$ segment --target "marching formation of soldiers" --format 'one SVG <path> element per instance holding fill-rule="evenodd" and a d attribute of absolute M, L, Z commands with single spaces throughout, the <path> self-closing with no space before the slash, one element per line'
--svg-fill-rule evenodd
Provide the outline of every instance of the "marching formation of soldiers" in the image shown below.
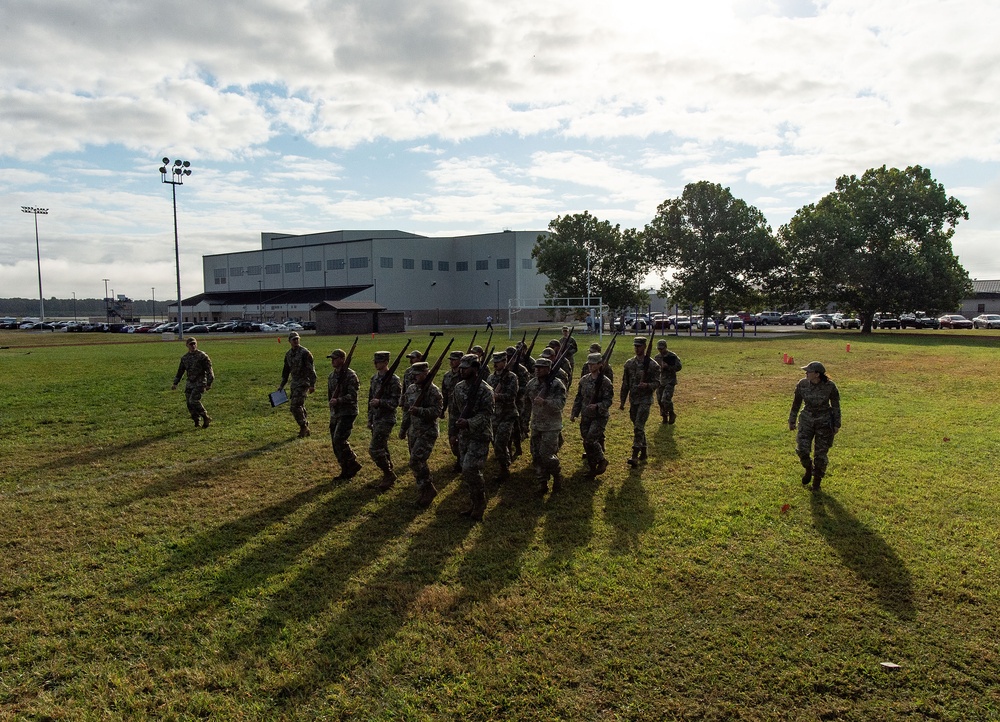
<path fill-rule="evenodd" d="M 509 480 L 512 465 L 522 454 L 522 442 L 528 439 L 532 466 L 539 496 L 562 489 L 564 480 L 559 452 L 563 444 L 563 417 L 573 379 L 577 346 L 570 327 L 564 327 L 561 338 L 551 340 L 536 359 L 531 356 L 537 337 L 499 351 L 471 343 L 467 351 L 451 350 L 452 339 L 432 367 L 429 356 L 438 332 L 424 351 L 412 350 L 402 379 L 395 373 L 410 342 L 394 358 L 389 351 L 376 351 L 372 360 L 375 370 L 368 385 L 367 424 L 370 434 L 368 455 L 382 475 L 373 485 L 380 491 L 388 491 L 399 480 L 389 444 L 401 408 L 399 438 L 407 440 L 408 463 L 417 487 L 416 505 L 427 508 L 438 493 L 428 461 L 440 435 L 439 421 L 446 418 L 447 443 L 455 459 L 453 470 L 461 475 L 469 494 L 469 506 L 461 513 L 476 522 L 482 519 L 487 504 L 484 471 L 491 448 L 498 468 L 497 483 Z M 637 336 L 633 342 L 634 356 L 626 362 L 619 393 L 620 409 L 628 402 L 633 429 L 632 454 L 627 463 L 634 468 L 648 456 L 645 426 L 655 401 L 663 423 L 673 424 L 676 419 L 672 396 L 681 362 L 660 338 L 655 357 L 651 353 L 652 337 Z M 596 343 L 590 345 L 571 406 L 570 422 L 578 420 L 589 477 L 601 476 L 610 464 L 605 452 L 605 433 L 614 399 L 613 372 L 609 363 L 617 338 L 615 334 L 605 351 Z M 353 479 L 363 467 L 349 441 L 359 412 L 360 379 L 351 364 L 358 339 L 348 352 L 338 348 L 328 355 L 332 368 L 327 381 L 331 445 L 340 470 L 334 481 Z M 289 337 L 279 392 L 291 381 L 290 408 L 302 438 L 311 434 L 305 405 L 306 395 L 314 392 L 317 378 L 312 355 L 294 331 Z M 188 405 L 196 424 L 203 417 L 206 428 L 210 420 L 200 404 L 200 394 L 213 380 L 210 360 L 195 345 L 182 360 L 174 385 L 188 372 Z M 444 360 L 450 365 L 437 386 L 434 381 Z"/>

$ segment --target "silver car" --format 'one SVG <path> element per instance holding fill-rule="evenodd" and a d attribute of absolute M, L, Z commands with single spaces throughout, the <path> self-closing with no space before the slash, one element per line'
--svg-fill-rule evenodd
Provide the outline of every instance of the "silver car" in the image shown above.
<path fill-rule="evenodd" d="M 814 314 L 807 318 L 804 323 L 804 328 L 808 330 L 827 330 L 831 329 L 831 323 L 824 317 L 822 315 Z"/>
<path fill-rule="evenodd" d="M 996 314 L 982 314 L 973 319 L 973 326 L 975 329 L 984 328 L 989 329 L 996 328 L 1000 328 L 1000 315 Z"/>

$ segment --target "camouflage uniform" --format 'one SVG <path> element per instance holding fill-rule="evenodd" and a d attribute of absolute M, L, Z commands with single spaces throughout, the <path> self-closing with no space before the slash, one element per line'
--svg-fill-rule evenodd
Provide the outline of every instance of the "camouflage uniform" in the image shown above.
<path fill-rule="evenodd" d="M 349 441 L 359 410 L 358 400 L 360 385 L 359 377 L 353 369 L 343 366 L 339 370 L 335 369 L 328 375 L 328 403 L 330 410 L 330 434 L 333 453 L 341 468 L 341 473 L 336 480 L 352 478 L 362 468 Z M 346 354 L 340 349 L 333 351 L 330 357 L 346 358 Z"/>
<path fill-rule="evenodd" d="M 647 443 L 645 428 L 654 399 L 655 391 L 658 385 L 659 373 L 651 358 L 643 356 L 634 356 L 625 362 L 620 393 L 620 405 L 623 409 L 626 401 L 630 400 L 630 418 L 633 424 L 633 433 L 632 456 L 628 464 L 635 466 L 639 460 L 647 458 Z M 637 336 L 632 345 L 638 350 L 645 350 L 646 338 Z"/>
<path fill-rule="evenodd" d="M 485 496 L 485 482 L 482 471 L 485 465 L 493 436 L 492 419 L 494 409 L 493 390 L 485 381 L 479 380 L 478 358 L 471 354 L 462 358 L 461 368 L 476 370 L 471 379 L 466 377 L 454 387 L 448 414 L 456 418 L 459 431 L 460 460 L 462 468 L 462 476 L 469 489 L 471 506 L 464 514 L 475 520 L 481 520 L 486 505 Z"/>
<path fill-rule="evenodd" d="M 789 418 L 789 427 L 795 429 L 797 416 L 797 453 L 806 472 L 802 479 L 805 486 L 812 479 L 814 489 L 818 489 L 828 466 L 828 450 L 833 444 L 835 434 L 841 426 L 841 416 L 839 390 L 833 382 L 825 377 L 825 368 L 818 362 L 813 362 L 802 369 L 809 370 L 817 369 L 821 376 L 818 383 L 813 383 L 807 378 L 800 380 L 796 386 Z M 814 445 L 814 460 L 810 460 L 810 450 Z"/>
<path fill-rule="evenodd" d="M 370 458 L 383 473 L 381 488 L 388 489 L 396 479 L 388 445 L 389 439 L 396 422 L 396 411 L 401 401 L 402 389 L 399 377 L 394 374 L 386 378 L 388 371 L 377 372 L 371 377 L 369 390 L 368 427 L 372 433 L 369 449 Z M 376 352 L 375 361 L 388 363 L 390 356 L 389 352 Z M 375 406 L 372 402 L 378 397 L 379 405 Z"/>
<path fill-rule="evenodd" d="M 414 365 L 423 361 L 422 355 L 420 351 L 415 350 L 406 355 L 410 361 L 410 366 L 405 369 L 402 379 L 402 387 L 404 397 L 406 391 L 415 380 L 416 374 L 414 370 Z M 410 421 L 409 417 L 404 413 L 401 420 L 399 435 L 400 439 L 406 439 Z"/>
<path fill-rule="evenodd" d="M 659 385 L 656 391 L 657 401 L 662 420 L 670 424 L 674 423 L 676 419 L 673 402 L 674 389 L 677 383 L 677 372 L 682 369 L 682 364 L 678 356 L 673 352 L 667 349 L 666 341 L 662 339 L 657 342 L 658 353 L 654 359 L 660 370 L 659 375 Z"/>
<path fill-rule="evenodd" d="M 457 364 L 464 355 L 462 351 L 453 351 L 449 356 L 449 361 L 453 362 L 452 367 L 443 375 L 441 388 L 443 397 L 444 410 L 449 410 L 451 398 L 454 388 L 461 379 L 461 375 Z M 458 429 L 456 425 L 457 415 L 448 412 L 447 430 L 449 446 L 456 459 L 455 471 L 461 471 L 460 454 L 458 439 Z M 445 417 L 443 411 L 441 417 Z"/>
<path fill-rule="evenodd" d="M 407 437 L 409 452 L 409 467 L 413 472 L 420 495 L 417 502 L 421 506 L 427 506 L 438 492 L 433 486 L 428 460 L 439 435 L 439 418 L 443 409 L 443 396 L 441 390 L 431 382 L 419 383 L 415 382 L 408 386 L 403 399 L 404 418 L 410 419 Z M 420 368 L 414 375 L 415 379 L 428 370 L 425 362 L 419 362 L 413 365 Z"/>
<path fill-rule="evenodd" d="M 604 448 L 604 436 L 609 417 L 609 409 L 614 400 L 614 391 L 612 382 L 601 372 L 596 376 L 589 374 L 581 378 L 571 413 L 571 420 L 580 417 L 580 432 L 592 476 L 603 473 L 607 466 Z M 588 366 L 600 363 L 601 355 L 596 353 L 588 356 Z"/>
<path fill-rule="evenodd" d="M 531 433 L 530 444 L 533 466 L 539 486 L 539 493 L 544 494 L 548 489 L 547 483 L 550 475 L 553 479 L 553 491 L 557 491 L 561 488 L 562 478 L 560 462 L 558 456 L 562 426 L 562 412 L 567 399 L 567 392 L 564 383 L 550 374 L 537 376 L 528 383 L 527 393 L 532 405 Z M 551 361 L 543 357 L 536 360 L 536 375 L 538 368 L 551 368 Z"/>
<path fill-rule="evenodd" d="M 289 396 L 290 411 L 300 428 L 299 437 L 310 435 L 305 404 L 307 393 L 315 389 L 317 377 L 314 365 L 313 355 L 304 347 L 300 345 L 294 345 L 285 353 L 281 383 L 278 389 L 283 389 L 291 377 L 291 384 Z M 293 331 L 288 337 L 290 342 L 294 339 L 299 339 L 299 335 Z"/>
<path fill-rule="evenodd" d="M 519 387 L 517 376 L 509 369 L 505 368 L 488 376 L 487 382 L 493 390 L 494 400 L 494 412 L 492 417 L 494 454 L 500 467 L 500 481 L 505 480 L 509 475 L 511 440 L 518 427 L 518 412 L 516 404 Z M 493 358 L 494 363 L 506 362 L 507 357 L 506 352 L 497 352 Z"/>
<path fill-rule="evenodd" d="M 199 420 L 203 420 L 204 428 L 208 427 L 211 421 L 201 400 L 203 393 L 211 388 L 215 378 L 211 360 L 207 354 L 197 349 L 197 342 L 193 339 L 188 339 L 187 343 L 189 351 L 181 357 L 177 372 L 173 381 L 173 388 L 177 387 L 185 373 L 187 377 L 185 388 L 186 405 L 189 413 L 197 428 L 199 425 Z"/>

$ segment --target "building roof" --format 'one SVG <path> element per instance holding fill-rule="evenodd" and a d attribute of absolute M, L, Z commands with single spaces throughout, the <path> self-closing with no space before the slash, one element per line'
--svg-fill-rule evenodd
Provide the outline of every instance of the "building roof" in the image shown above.
<path fill-rule="evenodd" d="M 988 294 L 1000 294 L 1000 280 L 974 280 L 972 281 L 974 293 L 979 294 L 983 293 Z"/>
<path fill-rule="evenodd" d="M 370 287 L 369 283 L 363 286 L 295 289 L 286 290 L 264 289 L 260 291 L 208 292 L 183 299 L 183 305 L 188 306 L 197 305 L 203 301 L 211 305 L 242 305 L 251 306 L 277 304 L 318 304 L 328 301 L 338 302 Z M 171 306 L 177 306 L 174 302 Z"/>
<path fill-rule="evenodd" d="M 334 301 L 326 300 L 309 309 L 314 312 L 322 310 L 351 311 L 372 311 L 379 312 L 387 310 L 385 306 L 374 302 L 366 301 Z"/>

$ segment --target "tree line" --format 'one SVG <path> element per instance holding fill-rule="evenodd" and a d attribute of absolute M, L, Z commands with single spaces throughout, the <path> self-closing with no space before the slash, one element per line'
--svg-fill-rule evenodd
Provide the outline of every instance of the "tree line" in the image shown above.
<path fill-rule="evenodd" d="M 698 306 L 709 316 L 718 310 L 750 308 L 824 308 L 831 304 L 860 315 L 866 334 L 876 311 L 951 310 L 972 293 L 971 280 L 951 248 L 957 222 L 969 217 L 965 206 L 946 192 L 927 169 L 915 165 L 902 170 L 884 166 L 867 170 L 862 176 L 846 175 L 837 179 L 834 191 L 801 209 L 774 233 L 760 210 L 733 196 L 729 188 L 706 181 L 687 184 L 680 197 L 665 200 L 643 230 L 621 228 L 586 212 L 557 217 L 550 222 L 547 235 L 540 235 L 533 252 L 539 271 L 549 278 L 545 291 L 549 298 L 587 296 L 588 280 L 592 297 L 601 297 L 614 312 L 649 302 L 640 284 L 649 273 L 659 272 L 666 278 L 659 292 L 681 306 Z"/>
<path fill-rule="evenodd" d="M 63 299 L 53 297 L 44 299 L 45 318 L 104 317 L 106 313 L 105 299 L 99 298 Z M 30 299 L 16 297 L 12 298 L 0 298 L 0 316 L 35 317 L 39 315 L 39 298 Z M 167 300 L 154 302 L 150 300 L 134 300 L 129 303 L 133 314 L 145 318 L 166 317 L 168 304 L 176 302 Z"/>

